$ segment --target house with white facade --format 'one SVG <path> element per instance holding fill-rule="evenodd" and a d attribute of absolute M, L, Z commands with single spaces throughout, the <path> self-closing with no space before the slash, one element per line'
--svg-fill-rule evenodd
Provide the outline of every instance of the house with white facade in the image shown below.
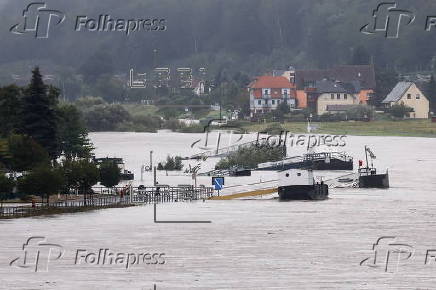
<path fill-rule="evenodd" d="M 250 83 L 248 87 L 250 98 L 250 106 L 251 118 L 257 114 L 261 114 L 270 112 L 276 109 L 280 104 L 285 103 L 292 109 L 296 107 L 295 90 L 295 84 L 289 79 L 283 76 L 260 76 Z"/>

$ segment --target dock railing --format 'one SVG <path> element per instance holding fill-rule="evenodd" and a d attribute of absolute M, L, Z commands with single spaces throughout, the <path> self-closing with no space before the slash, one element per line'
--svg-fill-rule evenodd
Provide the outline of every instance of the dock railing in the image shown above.
<path fill-rule="evenodd" d="M 152 186 L 150 187 L 121 187 L 114 189 L 94 188 L 95 194 L 93 195 L 88 195 L 86 199 L 80 197 L 80 199 L 68 199 L 47 204 L 45 203 L 36 203 L 32 205 L 14 206 L 4 206 L 0 207 L 0 218 L 20 217 L 29 216 L 33 216 L 45 211 L 49 212 L 49 209 L 58 208 L 75 208 L 90 207 L 101 208 L 115 206 L 125 206 L 143 204 L 171 202 L 192 201 L 212 198 L 215 190 L 211 187 L 176 186 L 178 187 L 160 186 Z M 108 196 L 102 196 L 105 192 Z M 99 193 L 98 197 L 94 195 Z"/>

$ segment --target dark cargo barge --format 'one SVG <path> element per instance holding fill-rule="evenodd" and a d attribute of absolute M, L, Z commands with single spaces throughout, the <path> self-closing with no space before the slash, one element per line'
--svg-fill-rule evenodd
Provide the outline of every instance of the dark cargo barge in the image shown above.
<path fill-rule="evenodd" d="M 322 182 L 318 183 L 314 179 L 312 170 L 300 169 L 291 169 L 279 173 L 279 183 L 278 192 L 280 201 L 301 200 L 324 200 L 328 198 L 329 190 L 327 185 Z"/>

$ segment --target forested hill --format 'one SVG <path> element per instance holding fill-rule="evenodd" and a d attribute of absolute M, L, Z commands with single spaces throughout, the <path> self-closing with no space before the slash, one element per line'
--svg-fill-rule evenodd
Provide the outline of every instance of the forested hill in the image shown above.
<path fill-rule="evenodd" d="M 253 75 L 274 68 L 282 68 L 290 64 L 300 68 L 329 66 L 335 64 L 353 62 L 353 50 L 355 55 L 354 62 L 366 62 L 372 58 L 377 65 L 394 67 L 402 71 L 416 71 L 430 68 L 432 58 L 436 55 L 436 28 L 429 32 L 425 32 L 425 23 L 427 15 L 436 15 L 436 0 L 397 0 L 398 8 L 409 10 L 417 15 L 413 25 L 402 27 L 399 39 L 386 39 L 383 34 L 367 35 L 360 33 L 360 27 L 372 21 L 372 12 L 381 1 L 341 0 L 151 0 L 103 0 L 58 0 L 46 1 L 48 8 L 63 11 L 66 15 L 66 21 L 58 26 L 52 26 L 49 39 L 36 39 L 29 35 L 17 35 L 9 32 L 9 27 L 22 21 L 22 11 L 30 1 L 9 0 L 0 9 L 0 40 L 0 72 L 13 68 L 26 61 L 37 64 L 46 63 L 46 67 L 61 68 L 79 72 L 85 65 L 115 73 L 124 72 L 131 67 L 146 69 L 152 67 L 154 62 L 159 66 L 170 65 L 199 67 L 206 66 L 211 71 L 240 71 Z M 115 19 L 145 19 L 151 17 L 165 20 L 167 29 L 163 31 L 135 32 L 127 36 L 121 32 L 78 32 L 74 30 L 77 15 L 98 19 L 98 15 L 109 15 Z M 154 48 L 158 50 L 157 57 L 153 52 Z"/>

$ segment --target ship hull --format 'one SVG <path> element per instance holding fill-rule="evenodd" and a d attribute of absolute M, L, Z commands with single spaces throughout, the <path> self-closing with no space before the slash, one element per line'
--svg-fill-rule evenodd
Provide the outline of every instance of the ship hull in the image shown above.
<path fill-rule="evenodd" d="M 380 174 L 361 176 L 359 178 L 359 187 L 362 188 L 388 188 L 390 187 L 389 180 L 389 175 L 388 173 L 386 174 Z"/>
<path fill-rule="evenodd" d="M 278 188 L 279 198 L 281 201 L 298 200 L 324 200 L 328 198 L 328 186 L 325 184 L 316 184 L 314 185 L 300 185 L 282 186 Z"/>

